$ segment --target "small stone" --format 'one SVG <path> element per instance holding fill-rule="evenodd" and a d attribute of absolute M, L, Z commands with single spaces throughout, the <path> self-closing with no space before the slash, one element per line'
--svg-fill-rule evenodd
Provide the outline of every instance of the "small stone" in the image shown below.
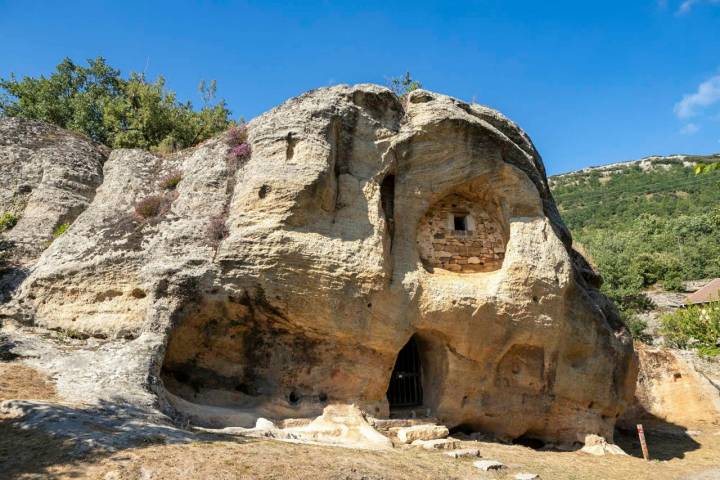
<path fill-rule="evenodd" d="M 479 460 L 472 463 L 477 468 L 483 471 L 491 471 L 500 470 L 506 468 L 504 464 L 498 461 L 492 460 Z"/>
<path fill-rule="evenodd" d="M 469 257 L 467 260 L 468 264 L 478 264 L 480 263 L 480 259 L 478 257 L 472 256 L 474 257 Z"/>
<path fill-rule="evenodd" d="M 538 474 L 528 473 L 518 473 L 514 475 L 514 479 L 517 480 L 540 480 L 541 478 Z"/>
<path fill-rule="evenodd" d="M 446 452 L 446 455 L 452 458 L 457 458 L 476 457 L 480 456 L 479 449 L 471 448 L 466 449 L 459 449 Z"/>
<path fill-rule="evenodd" d="M 274 429 L 275 427 L 274 423 L 264 418 L 261 417 L 256 420 L 255 429 L 260 430 L 267 430 Z"/>
<path fill-rule="evenodd" d="M 627 455 L 621 448 L 616 445 L 608 443 L 603 437 L 594 434 L 590 434 L 585 436 L 585 444 L 581 449 L 581 451 L 595 456 L 603 456 L 608 454 L 615 455 Z"/>

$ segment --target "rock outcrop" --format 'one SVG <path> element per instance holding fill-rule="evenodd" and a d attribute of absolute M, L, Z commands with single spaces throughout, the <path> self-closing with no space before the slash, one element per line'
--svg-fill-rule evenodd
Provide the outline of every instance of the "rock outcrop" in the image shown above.
<path fill-rule="evenodd" d="M 52 233 L 63 224 L 72 222 L 93 200 L 96 188 L 103 182 L 103 164 L 108 152 L 108 148 L 97 145 L 81 136 L 41 122 L 16 118 L 0 118 L 0 175 L 2 182 L 0 189 L 0 215 L 10 214 L 17 218 L 17 224 L 10 230 L 0 233 L 0 255 L 5 257 L 12 267 L 4 268 L 0 264 L 0 302 L 6 299 L 24 278 L 29 267 L 53 239 Z"/>
<path fill-rule="evenodd" d="M 655 347 L 639 344 L 637 350 L 639 358 L 639 374 L 635 398 L 620 420 L 623 426 L 632 429 L 637 422 L 670 430 L 693 429 L 720 425 L 720 372 L 717 361 L 701 359 L 693 352 L 684 352 L 662 347 Z"/>
<path fill-rule="evenodd" d="M 631 338 L 608 300 L 596 290 L 600 279 L 575 251 L 550 194 L 541 158 L 524 132 L 496 111 L 420 89 L 401 99 L 383 87 L 360 85 L 318 89 L 288 101 L 248 124 L 252 157 L 235 161 L 227 138 L 216 138 L 167 158 L 136 150 L 113 150 L 100 173 L 85 181 L 91 202 L 64 233 L 47 248 L 11 304 L 35 325 L 140 345 L 136 376 L 155 392 L 164 409 L 206 426 L 252 426 L 259 417 L 274 419 L 318 416 L 329 403 L 356 404 L 370 416 L 387 417 L 391 408 L 409 408 L 435 416 L 445 425 L 490 432 L 507 439 L 526 437 L 566 443 L 581 442 L 590 433 L 612 438 L 613 425 L 633 393 L 636 373 Z M 181 178 L 176 187 L 163 180 L 170 175 Z M 96 191 L 88 186 L 103 179 Z"/>

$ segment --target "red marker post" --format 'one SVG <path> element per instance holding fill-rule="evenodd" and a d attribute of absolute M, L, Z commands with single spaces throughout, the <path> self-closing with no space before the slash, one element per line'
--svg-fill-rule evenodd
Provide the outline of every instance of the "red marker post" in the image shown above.
<path fill-rule="evenodd" d="M 646 461 L 650 460 L 645 436 L 642 424 L 637 424 L 637 429 L 640 442 L 643 456 Z"/>

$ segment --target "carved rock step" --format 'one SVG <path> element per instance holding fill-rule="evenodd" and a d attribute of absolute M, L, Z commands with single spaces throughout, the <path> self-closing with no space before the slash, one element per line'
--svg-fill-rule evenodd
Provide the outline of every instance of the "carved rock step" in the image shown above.
<path fill-rule="evenodd" d="M 382 419 L 368 418 L 368 421 L 374 428 L 382 433 L 390 432 L 395 433 L 401 428 L 410 427 L 420 425 L 437 425 L 438 420 L 429 416 L 428 418 L 414 418 L 392 419 Z"/>
<path fill-rule="evenodd" d="M 462 442 L 456 439 L 450 438 L 443 438 L 445 439 L 421 440 L 416 440 L 412 442 L 412 446 L 415 446 L 423 448 L 427 450 L 457 450 L 462 444 Z"/>
<path fill-rule="evenodd" d="M 432 440 L 446 438 L 449 434 L 448 428 L 442 425 L 436 425 L 426 424 L 424 425 L 417 425 L 409 427 L 404 427 L 397 430 L 397 435 L 398 441 L 402 444 L 407 444 L 412 443 L 417 440 Z"/>

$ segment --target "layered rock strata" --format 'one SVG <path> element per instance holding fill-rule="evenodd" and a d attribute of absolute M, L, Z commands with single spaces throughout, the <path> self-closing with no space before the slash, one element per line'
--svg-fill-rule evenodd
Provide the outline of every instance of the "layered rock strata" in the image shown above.
<path fill-rule="evenodd" d="M 541 158 L 524 132 L 498 112 L 422 89 L 401 98 L 376 85 L 322 88 L 292 99 L 249 123 L 250 158 L 229 158 L 232 142 L 223 136 L 166 158 L 137 150 L 115 150 L 107 158 L 93 199 L 65 233 L 50 244 L 11 304 L 35 325 L 144 345 L 141 376 L 166 409 L 208 426 L 252 426 L 258 418 L 316 417 L 330 403 L 356 404 L 369 415 L 382 418 L 401 408 L 432 414 L 449 427 L 485 431 L 510 440 L 521 436 L 571 444 L 595 433 L 611 439 L 614 423 L 634 391 L 635 371 L 631 338 L 608 300 L 598 292 L 599 278 L 575 250 L 550 194 Z M 173 190 L 166 188 L 168 174 L 182 177 Z M 151 198 L 158 208 L 141 215 Z"/>

